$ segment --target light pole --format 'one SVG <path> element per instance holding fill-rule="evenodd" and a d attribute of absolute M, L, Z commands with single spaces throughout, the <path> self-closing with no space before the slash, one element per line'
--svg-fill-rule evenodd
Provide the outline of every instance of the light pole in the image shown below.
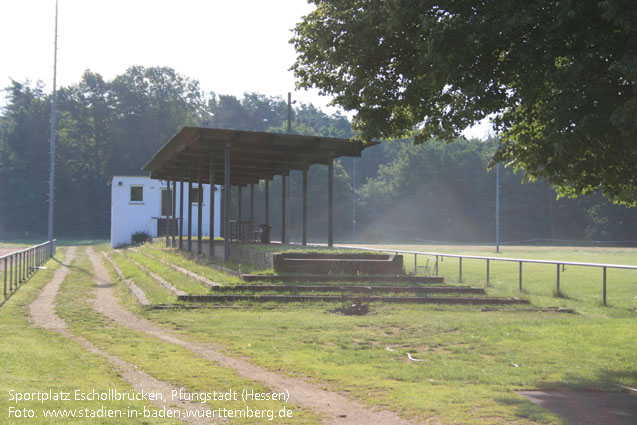
<path fill-rule="evenodd" d="M 500 253 L 499 244 L 500 246 L 500 225 L 499 221 L 500 215 L 500 163 L 496 163 L 496 210 L 495 214 L 496 226 L 495 233 L 496 231 L 496 253 Z"/>
<path fill-rule="evenodd" d="M 53 232 L 54 192 L 55 160 L 55 141 L 56 119 L 56 96 L 57 54 L 58 15 L 58 0 L 56 0 L 55 25 L 54 56 L 53 79 L 53 91 L 51 107 L 51 121 L 50 144 L 50 165 L 49 188 L 48 228 L 48 237 L 50 249 L 50 255 L 53 256 L 55 250 L 52 242 L 53 240 Z"/>

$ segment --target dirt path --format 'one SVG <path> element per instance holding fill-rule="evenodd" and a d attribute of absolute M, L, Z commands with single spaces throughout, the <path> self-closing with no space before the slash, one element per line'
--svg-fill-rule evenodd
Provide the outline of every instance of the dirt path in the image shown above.
<path fill-rule="evenodd" d="M 326 417 L 326 424 L 351 425 L 392 425 L 408 425 L 412 422 L 399 418 L 394 412 L 376 410 L 353 401 L 337 393 L 324 390 L 313 384 L 294 378 L 283 376 L 252 364 L 244 360 L 228 356 L 222 353 L 221 347 L 215 344 L 196 343 L 184 341 L 166 330 L 145 319 L 136 316 L 122 307 L 112 291 L 109 274 L 97 254 L 89 246 L 88 253 L 96 275 L 95 279 L 97 283 L 95 306 L 96 310 L 124 326 L 147 333 L 157 338 L 189 349 L 198 356 L 234 370 L 242 377 L 264 383 L 273 391 L 280 392 L 289 391 L 291 403 L 307 407 Z"/>
<path fill-rule="evenodd" d="M 67 252 L 62 267 L 55 272 L 51 281 L 43 288 L 38 297 L 30 306 L 30 318 L 33 324 L 44 329 L 55 331 L 76 342 L 93 354 L 104 358 L 113 364 L 123 379 L 130 383 L 136 392 L 159 392 L 163 394 L 163 401 L 158 400 L 152 402 L 159 408 L 178 408 L 184 412 L 188 410 L 192 411 L 209 410 L 204 408 L 201 403 L 193 403 L 176 400 L 171 400 L 171 391 L 180 389 L 160 380 L 158 380 L 129 363 L 100 349 L 84 338 L 76 335 L 69 331 L 64 321 L 55 313 L 55 298 L 61 285 L 70 271 L 68 266 L 76 256 L 77 247 L 70 247 Z M 214 423 L 208 420 L 197 418 L 190 418 L 184 422 L 197 425 Z"/>

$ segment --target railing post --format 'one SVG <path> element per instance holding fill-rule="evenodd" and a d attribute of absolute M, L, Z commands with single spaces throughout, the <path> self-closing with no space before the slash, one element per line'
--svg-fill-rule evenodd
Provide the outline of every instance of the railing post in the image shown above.
<path fill-rule="evenodd" d="M 606 286 L 607 280 L 607 268 L 605 267 L 603 267 L 603 305 L 606 306 L 607 304 L 607 284 Z"/>
<path fill-rule="evenodd" d="M 523 289 L 522 284 L 522 267 L 523 263 L 521 260 L 519 263 L 519 290 L 521 293 Z"/>
<path fill-rule="evenodd" d="M 490 278 L 490 260 L 488 259 L 486 259 L 486 282 L 487 286 L 489 286 Z"/>
<path fill-rule="evenodd" d="M 417 275 L 417 255 L 418 254 L 414 253 L 414 276 Z"/>
<path fill-rule="evenodd" d="M 4 257 L 4 265 L 3 269 L 4 275 L 4 296 L 6 299 L 7 295 L 7 275 L 8 271 L 7 268 L 8 262 L 8 258 L 6 257 Z"/>
<path fill-rule="evenodd" d="M 435 276 L 438 276 L 438 272 L 439 268 L 438 264 L 439 260 L 439 256 L 437 255 L 436 254 L 435 269 Z"/>
<path fill-rule="evenodd" d="M 13 282 L 14 278 L 13 277 L 14 273 L 13 260 L 13 255 L 10 255 L 9 260 L 10 265 L 9 276 L 9 282 L 10 292 L 14 291 L 13 290 Z"/>
<path fill-rule="evenodd" d="M 459 257 L 459 283 L 461 283 L 463 282 L 462 277 L 462 257 Z"/>
<path fill-rule="evenodd" d="M 557 266 L 556 279 L 556 283 L 557 295 L 561 294 L 560 293 L 560 265 L 558 262 Z"/>

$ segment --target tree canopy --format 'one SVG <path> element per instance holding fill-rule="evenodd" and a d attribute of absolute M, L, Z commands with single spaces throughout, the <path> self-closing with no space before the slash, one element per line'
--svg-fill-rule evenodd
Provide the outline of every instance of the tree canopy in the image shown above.
<path fill-rule="evenodd" d="M 529 2 L 512 2 L 504 0 L 310 0 L 317 7 L 297 25 L 292 41 L 298 54 L 293 68 L 300 87 L 317 87 L 324 94 L 335 95 L 334 103 L 356 113 L 353 124 L 363 139 L 415 136 L 416 144 L 434 137 L 450 141 L 459 136 L 463 129 L 489 116 L 503 142 L 491 162 L 503 161 L 525 172 L 527 179 L 542 178 L 557 186 L 560 194 L 572 196 L 600 191 L 616 202 L 631 206 L 637 205 L 637 28 L 637 12 L 630 0 L 544 0 Z"/>

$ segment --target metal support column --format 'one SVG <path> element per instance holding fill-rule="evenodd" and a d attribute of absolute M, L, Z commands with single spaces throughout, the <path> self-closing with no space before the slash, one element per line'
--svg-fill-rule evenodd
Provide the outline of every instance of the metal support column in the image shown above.
<path fill-rule="evenodd" d="M 333 247 L 333 156 L 331 153 L 328 157 L 328 247 Z"/>
<path fill-rule="evenodd" d="M 286 240 L 286 214 L 287 188 L 286 181 L 287 173 L 283 173 L 281 177 L 282 197 L 282 213 L 281 220 L 282 218 L 281 224 L 282 222 L 281 229 L 281 243 L 284 244 Z"/>
<path fill-rule="evenodd" d="M 197 251 L 198 255 L 202 255 L 202 219 L 203 195 L 202 172 L 202 165 L 200 161 L 198 168 L 198 179 L 197 198 L 198 202 L 197 215 L 197 235 L 198 239 L 197 246 Z"/>
<path fill-rule="evenodd" d="M 191 170 L 189 167 L 188 172 L 188 200 L 187 211 L 188 219 L 187 240 L 188 252 L 192 252 L 192 179 Z"/>
<path fill-rule="evenodd" d="M 230 163 L 231 147 L 230 143 L 226 143 L 225 149 L 224 172 L 224 184 L 225 192 L 224 194 L 225 198 L 224 203 L 225 219 L 223 223 L 224 229 L 224 261 L 228 261 L 230 248 L 229 242 L 230 232 L 228 219 L 230 215 L 231 192 L 230 188 L 231 184 L 231 174 Z"/>
<path fill-rule="evenodd" d="M 307 165 L 303 168 L 302 175 L 302 245 L 307 246 L 307 187 L 308 167 Z"/>
<path fill-rule="evenodd" d="M 165 217 L 165 224 L 164 228 L 165 234 L 165 246 L 169 248 L 170 240 L 170 213 L 173 207 L 169 205 L 169 209 L 166 213 L 164 217 Z M 166 192 L 166 196 L 170 196 L 170 200 L 172 198 L 170 195 L 170 180 L 166 180 L 166 186 L 167 184 Z M 163 204 L 164 199 L 160 200 Z"/>
<path fill-rule="evenodd" d="M 242 221 L 242 186 L 239 186 L 238 189 L 238 214 L 237 219 L 238 221 Z"/>
<path fill-rule="evenodd" d="M 269 226 L 269 178 L 265 179 L 264 201 L 264 223 Z"/>
<path fill-rule="evenodd" d="M 180 202 L 179 213 L 180 219 L 178 224 L 179 230 L 179 244 L 178 246 L 181 251 L 183 248 L 183 229 L 184 215 L 183 211 L 184 205 L 184 181 L 183 176 L 180 180 Z"/>
<path fill-rule="evenodd" d="M 214 154 L 211 154 L 209 158 L 209 173 L 210 177 L 209 206 L 210 207 L 209 214 L 209 257 L 214 259 L 214 237 L 215 219 L 214 215 L 215 207 L 215 187 L 214 182 L 215 170 L 215 166 L 214 162 L 215 158 Z"/>
<path fill-rule="evenodd" d="M 253 239 L 254 231 L 254 184 L 250 184 L 250 214 L 249 239 L 251 240 Z"/>
<path fill-rule="evenodd" d="M 176 247 L 176 232 L 177 228 L 176 207 L 176 203 L 177 181 L 173 179 L 172 194 L 172 210 L 171 233 L 172 238 L 171 243 L 171 247 L 174 248 Z"/>

